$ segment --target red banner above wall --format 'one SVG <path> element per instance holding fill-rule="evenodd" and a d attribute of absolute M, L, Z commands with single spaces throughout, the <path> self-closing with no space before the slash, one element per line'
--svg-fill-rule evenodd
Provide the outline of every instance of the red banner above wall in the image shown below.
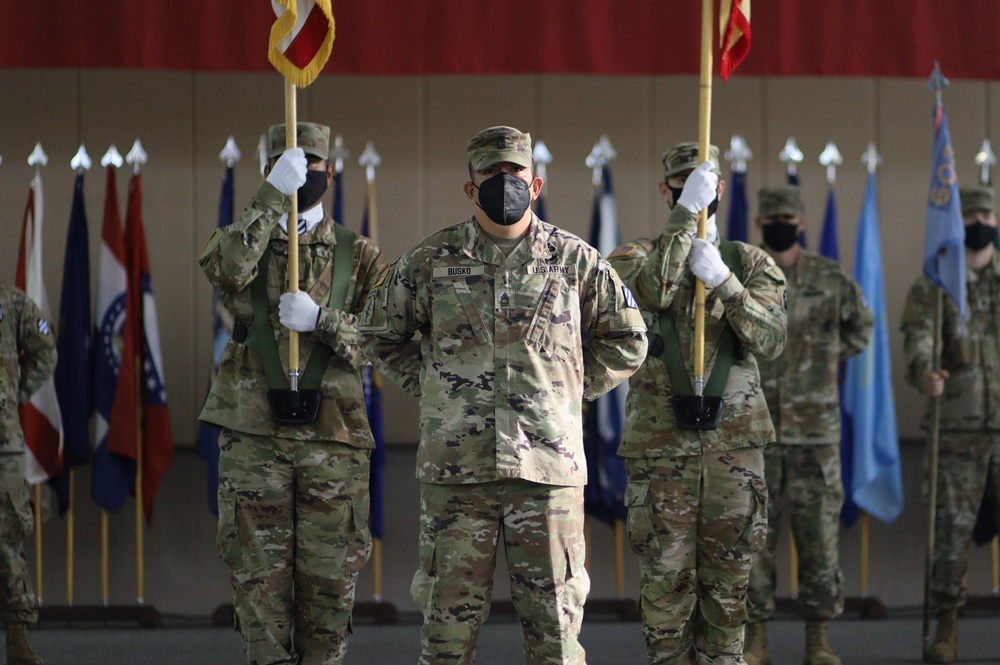
<path fill-rule="evenodd" d="M 538 0 L 530 3 L 475 0 L 332 0 L 337 36 L 325 71 L 332 74 L 393 75 L 554 73 L 624 75 L 694 74 L 698 72 L 699 3 L 694 0 Z M 736 76 L 928 76 L 936 59 L 949 78 L 1000 79 L 1000 11 L 995 0 L 757 0 L 752 7 L 753 44 Z M 273 14 L 269 0 L 89 0 L 82 2 L 0 0 L 0 68 L 126 68 L 205 71 L 271 71 L 265 49 Z"/>

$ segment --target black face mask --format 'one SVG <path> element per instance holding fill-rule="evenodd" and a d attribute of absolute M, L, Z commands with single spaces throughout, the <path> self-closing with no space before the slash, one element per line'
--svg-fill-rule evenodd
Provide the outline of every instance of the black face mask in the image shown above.
<path fill-rule="evenodd" d="M 799 233 L 798 224 L 794 223 L 777 221 L 773 221 L 770 223 L 762 226 L 763 241 L 766 246 L 776 251 L 781 252 L 790 248 L 797 242 Z"/>
<path fill-rule="evenodd" d="M 314 206 L 322 197 L 326 190 L 328 185 L 326 171 L 321 171 L 309 170 L 306 174 L 306 182 L 297 190 L 297 198 L 298 212 L 300 213 Z"/>
<path fill-rule="evenodd" d="M 672 194 L 673 200 L 673 205 L 676 205 L 684 188 L 671 187 L 668 183 L 666 186 Z M 719 198 L 717 194 L 715 198 L 708 206 L 708 216 L 710 217 L 716 213 L 719 203 Z"/>
<path fill-rule="evenodd" d="M 977 251 L 983 249 L 994 242 L 997 232 L 997 227 L 987 225 L 977 221 L 970 225 L 965 226 L 965 244 L 970 250 Z"/>
<path fill-rule="evenodd" d="M 522 180 L 507 173 L 499 173 L 484 181 L 478 188 L 479 192 L 479 200 L 478 205 L 491 221 L 499 225 L 512 225 L 521 220 L 531 203 L 531 195 L 528 185 Z"/>

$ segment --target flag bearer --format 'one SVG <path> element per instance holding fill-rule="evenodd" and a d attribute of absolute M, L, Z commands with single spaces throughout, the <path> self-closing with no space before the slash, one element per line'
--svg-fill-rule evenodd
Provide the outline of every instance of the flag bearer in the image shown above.
<path fill-rule="evenodd" d="M 221 427 L 218 549 L 230 569 L 236 622 L 249 664 L 298 663 L 309 665 L 341 663 L 345 654 L 358 572 L 368 559 L 372 544 L 367 526 L 369 455 L 374 445 L 366 417 L 360 370 L 364 362 L 359 348 L 356 316 L 384 262 L 378 249 L 367 240 L 334 223 L 319 201 L 334 176 L 329 157 L 329 127 L 303 122 L 297 126 L 297 149 L 286 150 L 285 125 L 270 127 L 267 176 L 236 222 L 215 231 L 198 260 L 212 284 L 221 292 L 235 325 L 200 420 Z M 299 291 L 289 293 L 287 270 L 290 196 L 298 197 L 299 219 L 290 226 L 299 236 Z M 300 391 L 292 393 L 287 382 L 288 330 L 298 331 L 303 372 Z"/>
<path fill-rule="evenodd" d="M 633 292 L 651 331 L 646 361 L 630 381 L 625 430 L 619 452 L 626 460 L 629 480 L 626 493 L 630 545 L 640 558 L 641 585 L 640 598 L 649 664 L 661 665 L 700 663 L 742 665 L 747 586 L 751 559 L 764 543 L 767 495 L 762 448 L 775 440 L 758 373 L 757 359 L 772 359 L 780 353 L 785 343 L 784 276 L 765 251 L 743 243 L 719 242 L 714 212 L 725 183 L 719 181 L 718 150 L 712 146 L 709 160 L 700 164 L 697 143 L 680 143 L 663 152 L 664 178 L 658 189 L 671 212 L 662 233 L 654 239 L 639 239 L 618 247 L 609 258 Z M 705 371 L 708 381 L 702 401 L 689 390 L 693 342 L 693 297 L 695 276 L 706 284 Z M 708 207 L 707 241 L 695 238 L 698 213 Z"/>
<path fill-rule="evenodd" d="M 580 239 L 538 219 L 528 207 L 541 191 L 543 180 L 533 175 L 531 136 L 511 127 L 490 127 L 473 136 L 467 144 L 469 177 L 463 188 L 473 215 L 428 237 L 398 260 L 373 289 L 361 321 L 365 346 L 378 368 L 421 401 L 417 478 L 421 481 L 420 562 L 410 591 L 424 614 L 421 663 L 474 663 L 478 632 L 488 613 L 498 543 L 503 539 L 514 605 L 521 622 L 528 665 L 579 665 L 586 661 L 578 637 L 589 580 L 585 564 L 583 490 L 587 475 L 582 439 L 582 399 L 594 400 L 627 378 L 641 362 L 646 348 L 645 327 L 630 293 L 601 254 Z"/>
<path fill-rule="evenodd" d="M 786 346 L 778 358 L 759 362 L 764 391 L 778 442 L 765 451 L 765 475 L 769 494 L 767 543 L 754 560 L 749 591 L 750 606 L 744 657 L 748 665 L 769 664 L 766 624 L 775 614 L 775 558 L 783 495 L 788 497 L 792 528 L 799 561 L 798 613 L 807 621 L 805 665 L 841 665 L 828 642 L 826 624 L 843 613 L 843 585 L 838 556 L 839 517 L 844 497 L 841 478 L 838 362 L 862 351 L 869 343 L 875 319 L 858 284 L 840 270 L 838 263 L 802 248 L 798 241 L 805 224 L 804 207 L 799 190 L 791 186 L 765 187 L 758 192 L 759 210 L 755 222 L 762 232 L 764 249 L 783 271 L 786 282 L 788 328 Z"/>
<path fill-rule="evenodd" d="M 997 226 L 994 189 L 985 186 L 960 188 L 961 210 L 964 219 L 968 317 L 963 327 L 959 312 L 950 298 L 944 298 L 940 369 L 933 368 L 934 317 L 938 288 L 922 276 L 909 291 L 903 316 L 907 378 L 925 396 L 940 396 L 940 445 L 938 461 L 938 479 L 930 603 L 938 621 L 935 637 L 925 655 L 927 663 L 953 663 L 957 660 L 958 611 L 966 603 L 967 591 L 962 583 L 968 567 L 968 552 L 979 507 L 988 491 L 994 507 L 1000 507 L 1000 256 L 994 248 Z"/>
<path fill-rule="evenodd" d="M 0 408 L 0 544 L 0 617 L 6 628 L 7 664 L 12 665 L 39 665 L 44 661 L 33 652 L 27 640 L 27 625 L 36 623 L 38 615 L 25 557 L 24 542 L 33 530 L 33 515 L 29 503 L 29 487 L 25 479 L 25 444 L 18 413 L 19 404 L 26 403 L 53 373 L 56 363 L 55 342 L 48 323 L 36 305 L 21 291 L 0 282 Z"/>

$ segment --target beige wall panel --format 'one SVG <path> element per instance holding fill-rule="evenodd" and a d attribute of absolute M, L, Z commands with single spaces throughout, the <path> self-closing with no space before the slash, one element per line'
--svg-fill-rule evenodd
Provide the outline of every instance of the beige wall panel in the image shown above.
<path fill-rule="evenodd" d="M 661 232 L 669 213 L 656 184 L 662 180 L 662 168 L 661 155 L 666 148 L 680 142 L 697 141 L 699 129 L 699 79 L 695 76 L 672 76 L 654 78 L 650 159 L 647 165 L 652 179 L 647 197 L 650 202 L 652 214 L 648 230 L 643 234 L 653 238 Z M 718 145 L 719 135 L 712 133 L 712 142 Z"/>
<path fill-rule="evenodd" d="M 650 213 L 647 190 L 653 186 L 648 165 L 652 149 L 646 137 L 650 123 L 650 79 L 637 77 L 569 76 L 548 76 L 537 79 L 538 122 L 531 130 L 533 139 L 543 139 L 553 155 L 545 191 L 548 221 L 587 240 L 589 236 L 594 192 L 593 170 L 585 165 L 586 158 L 603 135 L 607 135 L 618 155 L 611 165 L 611 177 L 616 199 L 620 231 L 623 239 L 645 234 Z"/>
<path fill-rule="evenodd" d="M 733 134 L 739 134 L 745 139 L 753 155 L 748 165 L 747 180 L 747 196 L 750 216 L 754 211 L 755 193 L 763 181 L 760 164 L 762 157 L 761 149 L 764 144 L 761 93 L 763 85 L 760 79 L 735 77 L 724 84 L 716 79 L 713 90 L 712 142 L 719 147 L 723 176 L 729 186 L 732 176 L 730 165 L 725 159 Z M 728 236 L 728 219 L 731 201 L 731 193 L 727 192 L 720 203 L 717 221 L 722 236 Z M 748 219 L 748 229 L 751 241 L 757 236 L 753 228 L 752 221 Z"/>
<path fill-rule="evenodd" d="M 48 166 L 41 169 L 44 202 L 43 217 L 43 249 L 44 277 L 49 299 L 50 317 L 57 323 L 68 220 L 72 201 L 74 173 L 69 164 L 80 143 L 78 94 L 79 78 L 76 72 L 62 71 L 9 70 L 0 72 L 0 87 L 5 92 L 0 97 L 0 117 L 4 118 L 0 131 L 0 206 L 4 212 L 1 224 L 4 242 L 0 243 L 0 279 L 14 284 L 20 234 L 30 181 L 35 171 L 26 161 L 38 141 L 49 158 Z M 94 190 L 92 178 L 85 181 L 85 194 Z M 95 199 L 92 195 L 89 200 L 92 208 Z M 96 150 L 88 145 L 91 155 Z"/>

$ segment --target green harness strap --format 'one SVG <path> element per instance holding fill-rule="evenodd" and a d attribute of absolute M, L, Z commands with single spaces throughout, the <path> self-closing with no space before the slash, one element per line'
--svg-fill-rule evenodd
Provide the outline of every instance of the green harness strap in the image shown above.
<path fill-rule="evenodd" d="M 251 286 L 251 297 L 255 321 L 248 328 L 245 344 L 261 356 L 269 389 L 289 390 L 289 383 L 279 356 L 277 340 L 270 326 L 268 310 L 267 277 L 271 252 L 268 246 L 258 262 L 258 274 Z M 334 227 L 336 243 L 331 287 L 329 292 L 328 307 L 334 309 L 343 309 L 347 299 L 347 292 L 353 265 L 353 246 L 355 233 L 337 223 Z M 318 389 L 332 352 L 328 345 L 316 343 L 300 382 L 300 389 Z"/>
<path fill-rule="evenodd" d="M 676 395 L 694 395 L 693 387 L 682 356 L 675 326 L 669 310 L 662 310 L 659 314 L 659 330 L 664 345 L 659 357 L 667 366 L 673 389 Z M 712 373 L 704 390 L 706 396 L 722 396 L 731 366 L 733 362 L 736 337 L 731 327 L 727 326 L 720 335 L 717 350 L 717 357 Z M 720 243 L 720 253 L 724 262 L 738 280 L 743 281 L 743 268 L 738 248 L 735 243 L 723 239 Z"/>

